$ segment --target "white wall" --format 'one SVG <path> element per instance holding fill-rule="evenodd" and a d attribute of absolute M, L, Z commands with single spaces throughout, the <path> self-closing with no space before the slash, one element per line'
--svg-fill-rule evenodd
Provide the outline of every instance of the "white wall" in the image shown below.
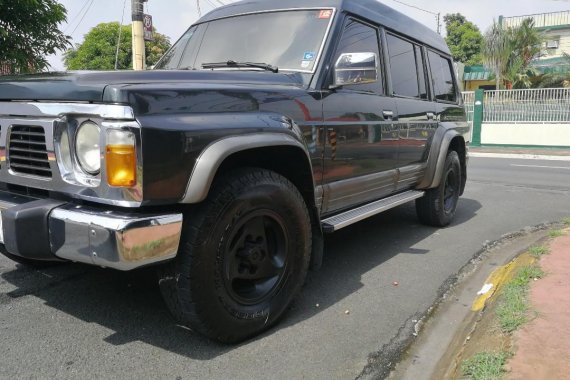
<path fill-rule="evenodd" d="M 483 123 L 481 133 L 481 144 L 511 145 L 555 146 L 566 146 L 570 147 L 570 124 L 499 124 Z"/>
<path fill-rule="evenodd" d="M 545 40 L 555 40 L 559 41 L 559 49 L 544 49 L 543 54 L 545 55 L 541 58 L 545 59 L 559 57 L 563 56 L 564 53 L 570 53 L 570 29 L 562 29 L 556 30 L 548 31 L 544 33 Z"/>

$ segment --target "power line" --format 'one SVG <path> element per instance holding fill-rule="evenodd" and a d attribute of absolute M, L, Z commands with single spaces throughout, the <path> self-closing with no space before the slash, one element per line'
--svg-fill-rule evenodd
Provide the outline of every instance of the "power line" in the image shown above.
<path fill-rule="evenodd" d="M 72 32 L 71 35 L 73 35 L 79 26 L 82 22 L 86 15 L 89 11 L 94 2 L 94 0 L 91 0 L 91 1 L 85 11 L 83 15 L 78 23 Z"/>
<path fill-rule="evenodd" d="M 64 30 L 64 34 L 70 27 L 77 19 L 83 11 L 89 2 L 91 0 L 86 0 L 85 2 L 79 11 L 72 19 L 67 25 L 65 29 Z"/>
<path fill-rule="evenodd" d="M 115 64 L 115 70 L 119 69 L 118 68 L 118 62 L 120 46 L 122 33 L 122 28 L 124 20 L 124 16 L 126 7 L 126 4 L 127 0 L 124 0 L 123 10 L 120 24 L 119 29 L 119 33 L 116 51 Z"/>
<path fill-rule="evenodd" d="M 411 4 L 409 4 L 399 0 L 391 0 L 393 1 L 400 4 L 416 9 L 422 11 L 436 16 L 440 14 L 438 13 L 436 13 L 419 7 Z"/>
<path fill-rule="evenodd" d="M 433 15 L 436 17 L 437 29 L 437 33 L 441 34 L 441 13 L 438 13 L 424 9 L 412 4 L 409 4 L 399 0 L 391 0 L 395 2 L 414 9 Z"/>

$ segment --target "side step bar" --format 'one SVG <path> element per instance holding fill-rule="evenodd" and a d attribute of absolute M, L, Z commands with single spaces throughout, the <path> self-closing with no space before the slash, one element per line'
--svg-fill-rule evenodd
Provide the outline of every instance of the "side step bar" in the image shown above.
<path fill-rule="evenodd" d="M 381 200 L 370 203 L 355 209 L 350 210 L 323 220 L 322 224 L 324 232 L 331 233 L 370 217 L 411 201 L 423 197 L 425 193 L 424 191 L 410 190 Z"/>

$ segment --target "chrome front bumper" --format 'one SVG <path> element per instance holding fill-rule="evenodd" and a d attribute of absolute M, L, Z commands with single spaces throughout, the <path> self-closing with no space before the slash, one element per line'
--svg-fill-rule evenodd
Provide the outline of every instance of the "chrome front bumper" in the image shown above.
<path fill-rule="evenodd" d="M 55 201 L 45 201 L 47 205 L 43 205 L 41 201 L 0 191 L 0 209 L 2 224 L 1 229 L 5 248 L 10 254 L 29 258 L 30 241 L 14 244 L 13 240 L 34 239 L 39 235 L 38 247 L 44 244 L 51 252 L 44 253 L 53 256 L 55 260 L 60 259 L 83 263 L 126 271 L 140 267 L 172 259 L 176 256 L 180 242 L 182 226 L 182 214 L 173 213 L 161 214 L 143 214 L 130 212 L 106 211 L 96 207 L 60 202 L 50 206 Z M 30 225 L 39 225 L 45 226 L 45 233 L 28 230 Z M 27 220 L 18 222 L 18 217 Z M 27 248 L 18 249 L 18 244 Z M 43 209 L 35 214 L 35 209 Z"/>

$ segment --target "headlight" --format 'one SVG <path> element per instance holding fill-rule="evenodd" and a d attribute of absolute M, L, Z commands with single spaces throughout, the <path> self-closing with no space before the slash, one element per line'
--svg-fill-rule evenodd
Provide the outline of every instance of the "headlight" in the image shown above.
<path fill-rule="evenodd" d="M 76 133 L 75 153 L 82 170 L 89 174 L 94 175 L 99 174 L 101 165 L 100 150 L 100 129 L 98 125 L 90 121 L 87 121 L 80 126 Z"/>

